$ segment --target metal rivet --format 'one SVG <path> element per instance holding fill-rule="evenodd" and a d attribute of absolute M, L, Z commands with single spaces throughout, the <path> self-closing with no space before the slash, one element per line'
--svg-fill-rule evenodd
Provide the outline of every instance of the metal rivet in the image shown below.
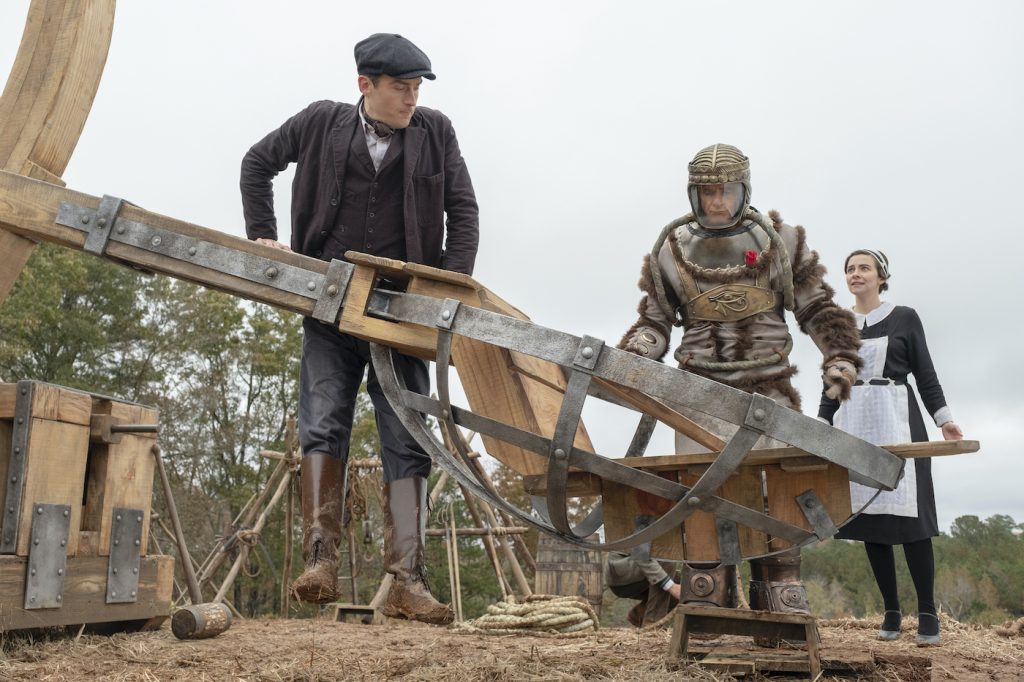
<path fill-rule="evenodd" d="M 13 483 L 17 483 L 17 476 L 13 476 L 11 479 L 12 484 Z"/>
<path fill-rule="evenodd" d="M 126 230 L 127 229 L 123 226 L 118 226 L 115 231 L 119 234 L 124 234 Z"/>
<path fill-rule="evenodd" d="M 449 411 L 447 409 L 443 409 L 441 412 L 441 417 L 444 419 L 448 419 L 450 415 Z"/>
<path fill-rule="evenodd" d="M 197 254 L 197 250 L 195 246 L 191 246 L 188 250 L 188 254 L 193 256 Z"/>
<path fill-rule="evenodd" d="M 37 514 L 42 514 L 43 512 L 43 508 L 41 507 L 37 507 Z"/>
<path fill-rule="evenodd" d="M 137 596 L 137 593 L 134 591 L 131 592 L 131 597 L 134 598 Z"/>
<path fill-rule="evenodd" d="M 28 394 L 27 393 L 27 388 L 24 388 L 24 386 L 21 390 L 21 394 L 24 395 Z"/>
<path fill-rule="evenodd" d="M 69 510 L 64 510 L 63 512 L 63 516 L 68 517 L 69 515 Z"/>
<path fill-rule="evenodd" d="M 15 510 L 16 509 L 12 506 L 13 507 L 9 507 L 8 512 L 13 514 Z"/>
<path fill-rule="evenodd" d="M 441 314 L 441 318 L 446 321 L 450 319 L 451 317 L 451 312 L 448 310 L 443 310 Z"/>
<path fill-rule="evenodd" d="M 137 517 L 137 522 L 142 523 L 143 519 L 143 517 L 144 516 L 140 515 L 138 516 Z"/>
<path fill-rule="evenodd" d="M 30 603 L 34 603 L 36 601 L 36 597 L 34 595 L 30 597 Z"/>
<path fill-rule="evenodd" d="M 133 568 L 132 570 L 133 574 L 137 574 L 138 572 L 138 568 Z"/>
<path fill-rule="evenodd" d="M 90 217 L 88 216 L 82 216 L 81 221 L 84 224 L 88 224 L 90 221 Z"/>
<path fill-rule="evenodd" d="M 34 569 L 31 569 L 30 574 L 33 576 L 35 576 L 37 573 L 36 569 L 32 568 Z"/>
<path fill-rule="evenodd" d="M 101 228 L 105 227 L 106 225 L 106 219 L 104 218 L 99 218 L 97 222 L 97 226 Z"/>
<path fill-rule="evenodd" d="M 61 595 L 57 595 L 56 597 L 56 601 L 60 602 L 62 601 L 62 597 Z"/>
<path fill-rule="evenodd" d="M 23 424 L 24 423 L 24 419 L 23 417 L 19 417 L 17 420 L 18 425 L 19 424 Z"/>
<path fill-rule="evenodd" d="M 327 295 L 332 297 L 338 294 L 338 287 L 332 284 L 327 287 L 326 291 Z"/>
<path fill-rule="evenodd" d="M 114 541 L 114 545 L 117 546 L 119 545 L 119 540 L 115 539 Z"/>
<path fill-rule="evenodd" d="M 581 352 L 582 358 L 589 359 L 593 357 L 594 353 L 593 349 L 590 347 L 584 347 Z"/>
<path fill-rule="evenodd" d="M 58 569 L 58 575 L 63 576 L 64 573 L 64 569 Z"/>
<path fill-rule="evenodd" d="M 38 545 L 39 544 L 39 540 L 38 538 L 34 538 L 33 543 L 34 545 Z"/>
<path fill-rule="evenodd" d="M 699 505 L 701 501 L 699 497 L 695 496 L 691 496 L 688 500 L 687 502 L 689 506 L 695 506 Z"/>
<path fill-rule="evenodd" d="M 807 498 L 804 503 L 807 508 L 812 508 L 816 505 L 813 499 Z"/>
<path fill-rule="evenodd" d="M 753 413 L 753 418 L 757 421 L 763 421 L 766 417 L 766 412 L 761 408 L 756 408 Z"/>
<path fill-rule="evenodd" d="M 136 539 L 134 542 L 135 546 L 140 546 L 140 544 L 141 544 L 139 539 Z"/>
<path fill-rule="evenodd" d="M 120 514 L 118 514 L 114 516 L 116 521 L 121 521 L 121 517 L 122 518 Z"/>
<path fill-rule="evenodd" d="M 268 278 L 272 279 L 278 275 L 278 269 L 273 266 L 266 268 L 264 275 Z"/>
<path fill-rule="evenodd" d="M 566 454 L 564 450 L 560 448 L 556 448 L 554 452 L 554 456 L 559 459 L 565 458 Z"/>
<path fill-rule="evenodd" d="M 62 547 L 66 546 L 67 541 L 65 540 L 61 540 L 60 544 Z"/>
<path fill-rule="evenodd" d="M 154 236 L 151 240 L 151 244 L 154 246 L 159 246 L 162 242 L 162 240 L 160 236 Z"/>
<path fill-rule="evenodd" d="M 309 291 L 314 291 L 316 288 L 316 282 L 314 281 L 309 281 L 306 286 Z"/>
<path fill-rule="evenodd" d="M 115 598 L 117 597 L 117 593 L 118 592 L 114 591 L 112 592 L 111 593 L 111 597 Z"/>
<path fill-rule="evenodd" d="M 14 454 L 16 455 L 20 454 L 21 450 L 21 448 L 19 447 L 15 447 L 14 450 Z"/>
<path fill-rule="evenodd" d="M 118 572 L 118 568 L 114 567 L 113 569 L 112 567 L 112 573 L 116 575 Z"/>

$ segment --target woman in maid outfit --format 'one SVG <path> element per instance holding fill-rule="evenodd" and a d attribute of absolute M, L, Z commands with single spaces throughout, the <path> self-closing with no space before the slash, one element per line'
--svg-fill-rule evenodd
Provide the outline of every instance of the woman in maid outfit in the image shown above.
<path fill-rule="evenodd" d="M 856 301 L 853 308 L 863 345 L 859 352 L 863 362 L 850 399 L 841 405 L 823 394 L 818 415 L 840 429 L 877 445 L 929 440 L 914 391 L 907 381 L 912 373 L 923 403 L 946 440 L 962 440 L 962 429 L 954 423 L 930 356 L 922 324 L 914 309 L 881 301 L 880 293 L 888 289 L 889 264 L 884 252 L 864 249 L 849 254 L 844 267 L 847 284 Z M 916 641 L 919 646 L 939 645 L 939 625 L 934 600 L 934 558 L 931 538 L 938 534 L 930 458 L 916 458 L 906 467 L 904 477 L 894 491 L 884 493 L 851 482 L 851 500 L 854 511 L 871 502 L 863 512 L 840 530 L 836 537 L 863 541 L 870 563 L 884 602 L 885 613 L 878 639 L 894 640 L 900 637 L 901 609 L 897 589 L 893 545 L 901 544 L 918 598 L 919 625 Z"/>

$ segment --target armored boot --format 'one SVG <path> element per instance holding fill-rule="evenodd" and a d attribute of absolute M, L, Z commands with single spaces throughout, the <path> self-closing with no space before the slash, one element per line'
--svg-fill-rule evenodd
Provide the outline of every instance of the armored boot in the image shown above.
<path fill-rule="evenodd" d="M 800 578 L 800 568 L 801 560 L 799 547 L 781 554 L 751 561 L 750 609 L 784 613 L 810 614 L 810 610 L 805 588 Z M 755 636 L 756 645 L 775 648 L 781 644 L 781 640 Z M 795 640 L 792 644 L 800 644 L 803 640 Z"/>
<path fill-rule="evenodd" d="M 737 604 L 736 588 L 737 570 L 736 565 L 706 564 L 688 564 L 684 566 L 681 584 L 681 594 L 683 603 L 696 604 L 729 608 L 736 608 Z"/>
<path fill-rule="evenodd" d="M 424 545 L 427 511 L 426 507 L 427 481 L 421 477 L 398 479 L 384 486 L 385 525 L 384 536 L 385 570 L 395 577 L 381 612 L 388 617 L 414 620 L 434 624 L 448 624 L 454 620 L 454 613 L 450 607 L 437 601 L 431 594 L 427 585 L 424 561 Z"/>
<path fill-rule="evenodd" d="M 301 495 L 303 519 L 303 543 L 302 550 L 305 567 L 304 571 L 291 586 L 292 594 L 300 601 L 321 604 L 337 601 L 337 574 L 338 552 L 341 530 L 343 470 L 342 460 L 322 453 L 313 453 L 303 456 L 301 464 Z"/>

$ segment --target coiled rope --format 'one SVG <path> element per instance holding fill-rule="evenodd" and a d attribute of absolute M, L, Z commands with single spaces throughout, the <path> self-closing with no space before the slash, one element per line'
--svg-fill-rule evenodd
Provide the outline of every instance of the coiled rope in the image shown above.
<path fill-rule="evenodd" d="M 520 604 L 502 601 L 488 607 L 488 613 L 476 619 L 456 624 L 452 627 L 453 631 L 471 634 L 504 635 L 515 634 L 554 638 L 565 638 L 582 637 L 599 629 L 599 619 L 590 604 L 580 597 L 569 596 L 533 595 L 526 598 L 526 603 Z"/>

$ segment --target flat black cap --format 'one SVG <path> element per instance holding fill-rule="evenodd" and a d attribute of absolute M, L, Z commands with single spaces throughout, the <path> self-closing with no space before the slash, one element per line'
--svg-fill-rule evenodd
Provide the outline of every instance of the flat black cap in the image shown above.
<path fill-rule="evenodd" d="M 356 44 L 354 51 L 358 74 L 371 76 L 384 74 L 399 79 L 411 79 L 419 77 L 433 80 L 437 77 L 432 73 L 430 60 L 424 52 L 407 39 L 397 34 L 376 33 Z"/>

